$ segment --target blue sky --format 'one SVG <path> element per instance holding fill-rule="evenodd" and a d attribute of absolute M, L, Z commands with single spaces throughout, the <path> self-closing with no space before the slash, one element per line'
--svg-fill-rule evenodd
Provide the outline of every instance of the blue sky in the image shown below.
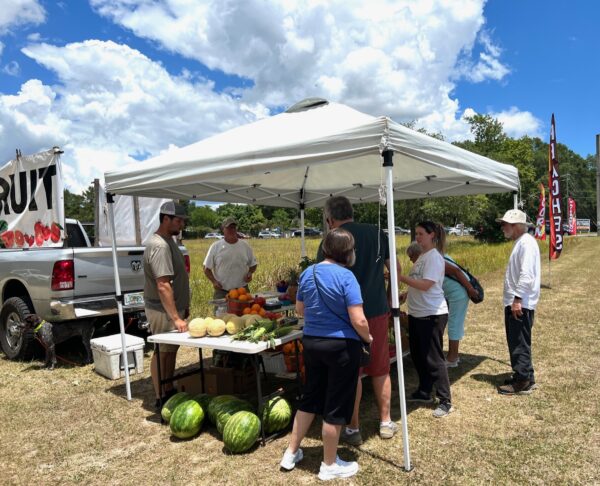
<path fill-rule="evenodd" d="M 80 191 L 103 172 L 277 112 L 303 98 L 318 95 L 374 115 L 385 114 L 444 134 L 448 140 L 463 140 L 471 136 L 464 116 L 475 112 L 491 114 L 502 121 L 509 136 L 533 135 L 548 139 L 550 114 L 556 114 L 558 140 L 585 157 L 595 151 L 595 134 L 600 132 L 600 100 L 596 94 L 600 68 L 597 61 L 600 43 L 594 24 L 600 16 L 600 3 L 578 0 L 572 2 L 491 0 L 419 1 L 311 1 L 255 0 L 218 2 L 169 0 L 76 0 L 55 2 L 39 0 L 3 0 L 0 27 L 0 164 L 12 158 L 16 147 L 29 154 L 58 144 L 64 149 L 63 164 L 67 187 Z"/>

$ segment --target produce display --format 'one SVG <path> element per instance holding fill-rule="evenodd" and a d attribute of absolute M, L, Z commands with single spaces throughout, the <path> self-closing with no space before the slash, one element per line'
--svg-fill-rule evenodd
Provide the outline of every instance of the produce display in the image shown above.
<path fill-rule="evenodd" d="M 180 439 L 190 439 L 196 436 L 201 430 L 206 417 L 214 424 L 221 435 L 226 449 L 233 453 L 240 453 L 248 451 L 258 440 L 262 427 L 267 435 L 285 430 L 292 420 L 292 409 L 288 401 L 279 396 L 272 398 L 265 403 L 259 416 L 255 414 L 252 404 L 247 401 L 231 395 L 212 396 L 202 393 L 191 398 L 187 393 L 181 392 L 173 396 L 164 406 L 162 411 L 163 419 L 167 415 L 169 419 L 169 427 L 172 435 Z"/>
<path fill-rule="evenodd" d="M 190 399 L 177 405 L 172 414 L 170 420 L 170 425 L 171 433 L 176 437 L 182 439 L 187 439 L 193 437 L 200 431 L 205 415 L 203 408 L 197 401 Z"/>
<path fill-rule="evenodd" d="M 206 415 L 208 414 L 208 408 L 210 403 L 214 397 L 205 393 L 201 393 L 191 398 L 201 405 Z"/>
<path fill-rule="evenodd" d="M 232 416 L 236 413 L 240 411 L 252 411 L 254 410 L 251 404 L 244 400 L 238 400 L 234 401 L 231 401 L 226 404 L 217 412 L 216 417 L 216 424 L 218 432 L 222 434 L 226 424 Z"/>
<path fill-rule="evenodd" d="M 282 337 L 290 333 L 294 328 L 293 326 L 279 325 L 283 320 L 278 322 L 267 319 L 258 319 L 252 324 L 251 324 L 233 336 L 233 340 L 247 341 L 255 343 L 262 341 L 268 341 L 271 347 L 275 347 L 275 339 Z"/>
<path fill-rule="evenodd" d="M 260 434 L 261 426 L 260 419 L 254 413 L 247 411 L 241 411 L 234 414 L 227 422 L 223 431 L 223 441 L 227 449 L 233 453 L 239 453 L 244 452 L 251 448 L 256 442 Z"/>
<path fill-rule="evenodd" d="M 180 392 L 170 397 L 167 401 L 163 406 L 161 410 L 161 416 L 163 420 L 167 423 L 169 423 L 173 412 L 179 404 L 190 399 L 191 398 L 189 394 L 185 392 Z"/>
<path fill-rule="evenodd" d="M 262 413 L 262 423 L 266 433 L 269 434 L 280 431 L 286 428 L 291 421 L 292 415 L 292 407 L 286 399 L 280 396 L 276 397 L 272 398 L 264 405 Z"/>
<path fill-rule="evenodd" d="M 226 408 L 228 403 L 232 401 L 238 401 L 239 399 L 232 395 L 221 395 L 212 399 L 209 405 L 207 410 L 209 419 L 212 424 L 216 425 L 216 418 L 218 414 L 222 410 Z"/>

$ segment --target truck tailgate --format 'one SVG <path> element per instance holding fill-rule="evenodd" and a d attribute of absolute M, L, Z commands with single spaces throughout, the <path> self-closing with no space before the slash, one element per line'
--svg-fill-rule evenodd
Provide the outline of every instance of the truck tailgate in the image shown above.
<path fill-rule="evenodd" d="M 115 294 L 115 288 L 112 255 L 112 250 L 108 248 L 76 248 L 74 252 L 75 285 L 74 292 L 75 297 L 84 297 L 90 295 Z M 122 293 L 142 291 L 144 286 L 143 257 L 143 247 L 122 247 L 117 250 L 118 268 Z"/>

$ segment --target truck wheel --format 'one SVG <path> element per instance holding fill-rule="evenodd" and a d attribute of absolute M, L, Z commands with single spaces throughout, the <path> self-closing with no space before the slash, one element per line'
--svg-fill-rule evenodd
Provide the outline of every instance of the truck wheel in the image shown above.
<path fill-rule="evenodd" d="M 3 351 L 9 359 L 29 359 L 32 357 L 34 348 L 34 336 L 32 330 L 25 331 L 21 325 L 23 323 L 26 316 L 33 313 L 29 306 L 22 298 L 17 297 L 13 297 L 6 300 L 0 312 L 0 344 Z"/>

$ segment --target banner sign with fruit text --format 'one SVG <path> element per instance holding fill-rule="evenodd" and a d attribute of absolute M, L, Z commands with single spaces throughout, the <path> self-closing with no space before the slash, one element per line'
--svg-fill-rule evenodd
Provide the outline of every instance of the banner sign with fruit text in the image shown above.
<path fill-rule="evenodd" d="M 568 215 L 569 235 L 577 235 L 576 212 L 576 203 L 574 199 L 568 197 Z"/>
<path fill-rule="evenodd" d="M 540 194 L 538 216 L 537 214 L 535 233 L 535 239 L 546 240 L 545 221 L 545 190 L 544 186 L 540 182 Z"/>
<path fill-rule="evenodd" d="M 23 156 L 17 151 L 17 157 L 0 168 L 0 246 L 4 248 L 28 248 L 56 246 L 62 246 L 64 237 L 64 203 L 63 186 L 60 162 L 60 150 L 54 149 L 32 155 Z"/>
<path fill-rule="evenodd" d="M 556 149 L 556 134 L 554 113 L 552 114 L 549 150 L 549 209 L 550 231 L 549 259 L 556 259 L 560 256 L 563 245 L 563 237 L 562 226 L 563 218 L 561 206 L 561 197 L 559 175 L 559 166 Z"/>

